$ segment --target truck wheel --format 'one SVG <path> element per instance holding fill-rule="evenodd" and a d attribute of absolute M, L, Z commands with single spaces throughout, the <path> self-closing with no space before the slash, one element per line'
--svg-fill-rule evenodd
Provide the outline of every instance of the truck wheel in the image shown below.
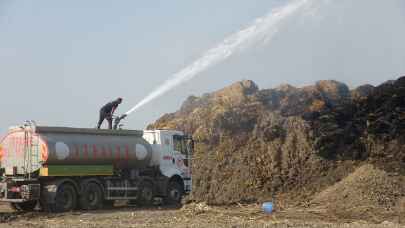
<path fill-rule="evenodd" d="M 56 194 L 55 201 L 54 205 L 50 205 L 52 211 L 59 212 L 64 212 L 71 211 L 75 209 L 77 205 L 77 194 L 75 188 L 70 184 L 63 184 L 59 186 Z"/>
<path fill-rule="evenodd" d="M 80 198 L 80 205 L 82 209 L 87 210 L 95 210 L 100 209 L 103 205 L 103 199 L 104 199 L 102 190 L 98 184 L 93 182 L 89 182 L 84 188 L 82 192 L 82 194 Z"/>
<path fill-rule="evenodd" d="M 172 205 L 179 205 L 181 202 L 182 197 L 184 192 L 181 184 L 175 181 L 171 181 L 169 184 L 167 191 L 167 195 L 164 199 L 165 204 Z"/>
<path fill-rule="evenodd" d="M 151 205 L 154 197 L 153 186 L 149 181 L 144 181 L 146 182 L 142 182 L 140 186 L 140 190 L 137 197 L 136 203 L 137 205 L 146 206 Z"/>
<path fill-rule="evenodd" d="M 10 203 L 10 206 L 13 210 L 18 211 L 22 211 L 26 212 L 30 211 L 34 211 L 35 208 L 37 204 L 37 201 L 26 201 L 28 202 L 16 203 Z"/>

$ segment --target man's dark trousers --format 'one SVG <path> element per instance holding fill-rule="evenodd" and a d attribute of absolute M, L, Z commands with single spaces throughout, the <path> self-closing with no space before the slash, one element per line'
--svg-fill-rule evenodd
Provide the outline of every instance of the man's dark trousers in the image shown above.
<path fill-rule="evenodd" d="M 106 120 L 107 118 L 108 124 L 109 129 L 112 129 L 112 118 L 111 114 L 106 112 L 102 109 L 101 108 L 100 113 L 99 121 L 97 127 L 99 130 L 105 118 Z"/>

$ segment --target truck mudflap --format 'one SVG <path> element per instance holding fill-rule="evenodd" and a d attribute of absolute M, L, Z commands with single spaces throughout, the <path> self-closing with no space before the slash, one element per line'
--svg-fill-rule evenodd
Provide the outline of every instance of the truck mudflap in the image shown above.
<path fill-rule="evenodd" d="M 4 182 L 0 183 L 0 201 L 7 202 L 23 202 L 35 200 L 39 200 L 40 196 L 40 184 L 38 183 L 32 183 L 16 182 L 12 181 L 10 182 Z"/>

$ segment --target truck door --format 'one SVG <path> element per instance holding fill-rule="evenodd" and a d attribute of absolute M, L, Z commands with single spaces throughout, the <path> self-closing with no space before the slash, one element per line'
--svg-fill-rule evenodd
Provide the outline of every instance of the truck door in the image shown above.
<path fill-rule="evenodd" d="M 190 192 L 192 187 L 192 181 L 191 164 L 192 160 L 193 142 L 192 138 L 187 136 L 179 135 L 174 135 L 173 138 L 173 144 L 174 150 L 176 154 L 175 156 L 176 162 L 175 166 L 181 173 L 182 178 L 183 178 L 185 190 L 186 192 Z"/>
<path fill-rule="evenodd" d="M 183 172 L 185 172 L 190 166 L 190 162 L 191 156 L 190 152 L 188 148 L 186 137 L 185 137 L 181 135 L 173 135 L 173 146 L 175 155 L 174 156 L 176 159 L 176 167 Z"/>

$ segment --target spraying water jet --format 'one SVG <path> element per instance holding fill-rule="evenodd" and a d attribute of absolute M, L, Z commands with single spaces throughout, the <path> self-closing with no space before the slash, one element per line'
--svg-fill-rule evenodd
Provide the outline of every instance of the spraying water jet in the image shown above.
<path fill-rule="evenodd" d="M 269 42 L 277 32 L 283 21 L 284 21 L 306 7 L 306 6 L 314 0 L 294 0 L 282 7 L 273 10 L 266 16 L 256 19 L 250 26 L 235 33 L 226 38 L 225 40 L 215 47 L 209 50 L 198 59 L 188 66 L 184 68 L 166 80 L 163 84 L 159 86 L 132 108 L 123 115 L 116 119 L 116 126 L 118 126 L 119 122 L 129 115 L 137 110 L 141 107 L 183 83 L 190 80 L 200 73 L 201 73 L 209 68 L 222 62 L 234 54 L 234 53 L 262 40 Z"/>

